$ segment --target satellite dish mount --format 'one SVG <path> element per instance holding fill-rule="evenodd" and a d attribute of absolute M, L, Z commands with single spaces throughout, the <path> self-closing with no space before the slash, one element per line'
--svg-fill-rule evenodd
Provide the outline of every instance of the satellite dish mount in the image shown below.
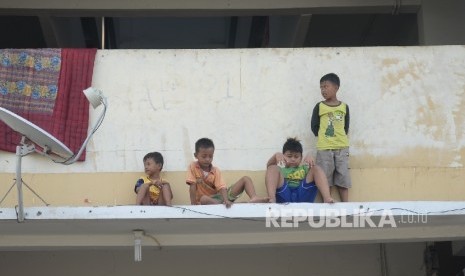
<path fill-rule="evenodd" d="M 88 100 L 90 101 L 94 109 L 103 103 L 104 107 L 100 116 L 86 138 L 78 152 L 75 154 L 65 145 L 46 131 L 31 122 L 12 112 L 4 108 L 0 107 L 0 119 L 11 128 L 22 135 L 20 143 L 16 148 L 16 176 L 15 181 L 5 195 L 0 201 L 0 205 L 16 184 L 18 193 L 18 222 L 24 221 L 24 211 L 22 185 L 23 184 L 48 206 L 49 204 L 44 201 L 39 195 L 24 182 L 21 177 L 22 157 L 34 152 L 46 156 L 55 162 L 67 165 L 72 164 L 78 160 L 90 139 L 102 123 L 107 109 L 107 101 L 100 90 L 90 87 L 83 91 Z M 37 146 L 41 147 L 40 151 Z"/>
<path fill-rule="evenodd" d="M 16 148 L 16 172 L 15 181 L 0 201 L 0 205 L 8 195 L 12 189 L 15 185 L 17 186 L 18 196 L 18 202 L 23 202 L 23 197 L 22 186 L 23 184 L 43 202 L 47 206 L 49 205 L 42 197 L 23 181 L 21 177 L 22 157 L 36 151 L 35 145 L 25 136 L 23 135 L 20 143 Z M 19 204 L 18 220 L 23 222 L 24 218 L 23 204 Z"/>

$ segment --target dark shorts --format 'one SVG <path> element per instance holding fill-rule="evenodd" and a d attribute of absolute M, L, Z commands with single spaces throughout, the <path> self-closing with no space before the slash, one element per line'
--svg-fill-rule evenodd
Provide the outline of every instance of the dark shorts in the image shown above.
<path fill-rule="evenodd" d="M 278 188 L 276 191 L 276 203 L 302 202 L 308 202 L 313 203 L 315 199 L 318 192 L 315 182 L 307 183 L 304 178 L 298 186 L 294 188 L 290 188 L 287 182 L 285 181 L 282 187 Z"/>

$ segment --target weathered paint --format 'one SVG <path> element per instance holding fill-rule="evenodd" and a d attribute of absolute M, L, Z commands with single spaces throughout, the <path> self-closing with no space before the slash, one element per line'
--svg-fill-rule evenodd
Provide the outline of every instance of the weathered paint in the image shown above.
<path fill-rule="evenodd" d="M 164 173 L 179 180 L 180 193 L 187 193 L 181 175 L 193 157 L 194 142 L 200 137 L 211 137 L 217 146 L 214 163 L 235 178 L 244 172 L 253 175 L 258 190 L 263 192 L 263 173 L 267 159 L 275 152 L 280 150 L 287 136 L 296 136 L 302 139 L 305 150 L 314 150 L 315 140 L 309 126 L 312 109 L 320 99 L 319 78 L 329 72 L 336 72 L 342 79 L 338 97 L 349 104 L 351 113 L 351 166 L 354 183 L 350 199 L 365 201 L 391 197 L 372 188 L 378 183 L 383 187 L 390 184 L 397 191 L 405 182 L 416 186 L 408 188 L 410 198 L 435 199 L 435 195 L 445 200 L 461 196 L 455 194 L 437 193 L 438 188 L 456 185 L 454 174 L 463 175 L 465 152 L 465 89 L 465 46 L 439 46 L 434 47 L 392 47 L 346 48 L 193 50 L 98 50 L 95 65 L 93 86 L 103 90 L 109 101 L 109 108 L 104 122 L 89 144 L 87 161 L 69 166 L 56 165 L 48 159 L 38 155 L 30 155 L 23 158 L 23 173 L 34 179 L 53 177 L 52 182 L 35 180 L 34 184 L 52 192 L 60 185 L 69 190 L 67 183 L 73 182 L 79 189 L 94 189 L 107 180 L 111 181 L 110 189 L 98 190 L 98 201 L 107 204 L 130 202 L 126 192 L 132 197 L 131 189 L 120 191 L 114 186 L 132 186 L 132 179 L 142 171 L 142 158 L 148 151 L 161 151 L 165 158 Z M 14 172 L 16 161 L 13 153 L 0 152 L 0 169 L 3 180 Z M 421 170 L 429 178 L 411 181 Z M 81 173 L 91 184 L 75 183 Z M 91 110 L 91 121 L 96 121 L 99 110 Z M 83 199 L 71 197 L 66 199 L 77 205 Z M 425 187 L 433 187 L 432 191 L 418 191 Z M 386 172 L 399 171 L 400 175 L 394 176 Z M 460 184 L 457 191 L 464 193 Z M 443 186 L 436 186 L 438 180 Z"/>

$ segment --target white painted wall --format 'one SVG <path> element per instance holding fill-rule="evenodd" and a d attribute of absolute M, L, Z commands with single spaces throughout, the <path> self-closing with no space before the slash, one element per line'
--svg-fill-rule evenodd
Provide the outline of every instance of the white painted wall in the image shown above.
<path fill-rule="evenodd" d="M 194 141 L 202 137 L 212 138 L 216 144 L 215 164 L 224 170 L 264 170 L 266 161 L 275 152 L 280 150 L 287 136 L 296 136 L 302 139 L 305 149 L 314 149 L 315 139 L 310 131 L 310 118 L 313 107 L 320 99 L 319 78 L 329 72 L 336 72 L 342 79 L 338 97 L 349 104 L 351 112 L 351 139 L 352 168 L 424 166 L 435 167 L 463 167 L 465 155 L 465 80 L 465 46 L 438 46 L 434 47 L 399 47 L 283 49 L 189 50 L 106 50 L 97 52 L 94 73 L 93 86 L 103 90 L 109 101 L 109 109 L 104 122 L 89 144 L 87 162 L 66 166 L 58 165 L 41 156 L 31 155 L 23 158 L 23 171 L 35 173 L 94 172 L 132 172 L 141 171 L 143 155 L 150 151 L 161 151 L 165 158 L 165 171 L 183 171 L 193 158 Z M 0 152 L 0 172 L 15 172 L 15 154 Z M 99 111 L 91 110 L 91 120 L 95 121 Z M 422 158 L 414 157 L 417 153 L 423 154 Z"/>

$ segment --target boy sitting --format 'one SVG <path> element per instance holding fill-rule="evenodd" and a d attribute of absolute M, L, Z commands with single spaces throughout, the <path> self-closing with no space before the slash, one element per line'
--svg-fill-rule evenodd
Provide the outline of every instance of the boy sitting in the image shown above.
<path fill-rule="evenodd" d="M 328 182 L 324 173 L 320 167 L 314 164 L 313 158 L 309 155 L 302 161 L 302 155 L 303 149 L 300 141 L 295 138 L 288 138 L 283 147 L 282 153 L 276 153 L 270 158 L 267 164 L 267 169 L 265 179 L 265 183 L 269 198 L 269 203 L 305 202 L 314 202 L 316 196 L 319 189 L 325 203 L 333 203 L 334 201 L 331 197 Z"/>
<path fill-rule="evenodd" d="M 194 155 L 197 160 L 191 163 L 188 168 L 186 183 L 190 186 L 189 190 L 190 194 L 191 204 L 219 204 L 223 203 L 228 209 L 236 199 L 239 198 L 243 191 L 245 190 L 250 199 L 250 203 L 268 202 L 268 198 L 259 198 L 256 194 L 251 177 L 246 176 L 242 177 L 234 184 L 227 189 L 220 170 L 212 164 L 215 147 L 212 140 L 208 138 L 200 138 L 195 144 L 195 151 Z"/>
<path fill-rule="evenodd" d="M 161 171 L 163 167 L 164 162 L 163 157 L 159 152 L 152 152 L 145 155 L 143 159 L 145 171 L 146 175 L 139 178 L 135 185 L 134 191 L 135 191 L 137 195 L 136 202 L 137 205 L 171 205 L 171 201 L 173 197 L 170 185 L 167 181 L 161 178 Z"/>

